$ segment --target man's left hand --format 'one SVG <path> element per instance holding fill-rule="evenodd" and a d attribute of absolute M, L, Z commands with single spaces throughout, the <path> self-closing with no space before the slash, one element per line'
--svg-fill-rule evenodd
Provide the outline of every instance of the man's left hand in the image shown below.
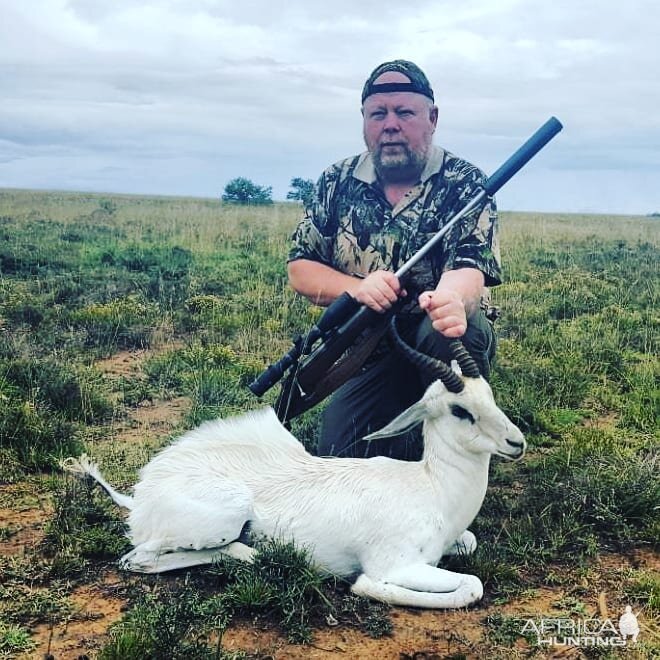
<path fill-rule="evenodd" d="M 418 300 L 420 308 L 426 312 L 431 320 L 433 328 L 445 336 L 451 338 L 457 338 L 463 336 L 467 329 L 467 315 L 462 296 L 458 292 L 451 290 L 435 290 L 421 293 Z"/>

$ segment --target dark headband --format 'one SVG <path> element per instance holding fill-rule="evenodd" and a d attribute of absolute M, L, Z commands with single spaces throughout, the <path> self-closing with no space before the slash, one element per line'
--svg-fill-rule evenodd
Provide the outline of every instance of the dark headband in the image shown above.
<path fill-rule="evenodd" d="M 363 100 L 373 94 L 399 92 L 410 92 L 422 94 L 434 102 L 433 92 L 428 88 L 423 87 L 412 82 L 401 82 L 399 83 L 387 83 L 373 84 L 369 85 L 365 92 Z"/>

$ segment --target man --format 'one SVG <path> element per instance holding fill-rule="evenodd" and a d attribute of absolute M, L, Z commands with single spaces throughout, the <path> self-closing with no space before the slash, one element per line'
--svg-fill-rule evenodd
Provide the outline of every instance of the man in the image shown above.
<path fill-rule="evenodd" d="M 473 197 L 485 175 L 471 164 L 431 144 L 438 117 L 433 91 L 424 73 L 412 62 L 397 60 L 379 65 L 367 80 L 362 93 L 363 132 L 368 152 L 342 161 L 328 168 L 318 181 L 315 199 L 295 232 L 288 264 L 289 282 L 294 289 L 316 304 L 327 306 L 344 292 L 381 313 L 405 296 L 406 302 L 398 313 L 408 340 L 420 351 L 448 361 L 448 339 L 460 337 L 487 377 L 495 348 L 494 332 L 484 313 L 485 287 L 500 283 L 500 265 L 495 204 L 491 198 L 454 226 L 435 250 L 414 266 L 403 284 L 392 274 Z M 421 459 L 422 447 L 419 430 L 396 438 L 368 443 L 360 438 L 380 428 L 421 397 L 428 383 L 383 340 L 359 373 L 335 392 L 324 414 L 318 454 L 361 457 L 384 455 L 413 461 Z"/>

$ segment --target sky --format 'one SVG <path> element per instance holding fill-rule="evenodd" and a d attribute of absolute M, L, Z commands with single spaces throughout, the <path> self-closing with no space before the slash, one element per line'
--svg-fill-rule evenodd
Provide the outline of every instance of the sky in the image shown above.
<path fill-rule="evenodd" d="M 293 176 L 316 180 L 326 166 L 364 150 L 360 109 L 361 87 L 372 69 L 383 61 L 400 58 L 416 61 L 431 81 L 439 110 L 436 143 L 491 173 L 552 115 L 561 120 L 565 129 L 496 195 L 500 210 L 642 214 L 660 211 L 660 4 L 653 0 L 430 0 L 238 1 L 210 0 L 0 0 L 0 187 L 219 197 L 228 181 L 241 175 L 272 189 L 274 199 L 284 199 Z"/>

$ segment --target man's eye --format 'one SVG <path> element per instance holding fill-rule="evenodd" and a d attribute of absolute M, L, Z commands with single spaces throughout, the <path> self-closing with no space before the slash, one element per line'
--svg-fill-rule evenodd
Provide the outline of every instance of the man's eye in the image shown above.
<path fill-rule="evenodd" d="M 399 117 L 407 118 L 410 117 L 414 115 L 413 111 L 409 110 L 401 110 L 397 113 Z"/>
<path fill-rule="evenodd" d="M 385 117 L 385 113 L 381 111 L 377 111 L 372 113 L 371 116 L 372 119 L 377 119 L 379 120 L 384 118 Z"/>

